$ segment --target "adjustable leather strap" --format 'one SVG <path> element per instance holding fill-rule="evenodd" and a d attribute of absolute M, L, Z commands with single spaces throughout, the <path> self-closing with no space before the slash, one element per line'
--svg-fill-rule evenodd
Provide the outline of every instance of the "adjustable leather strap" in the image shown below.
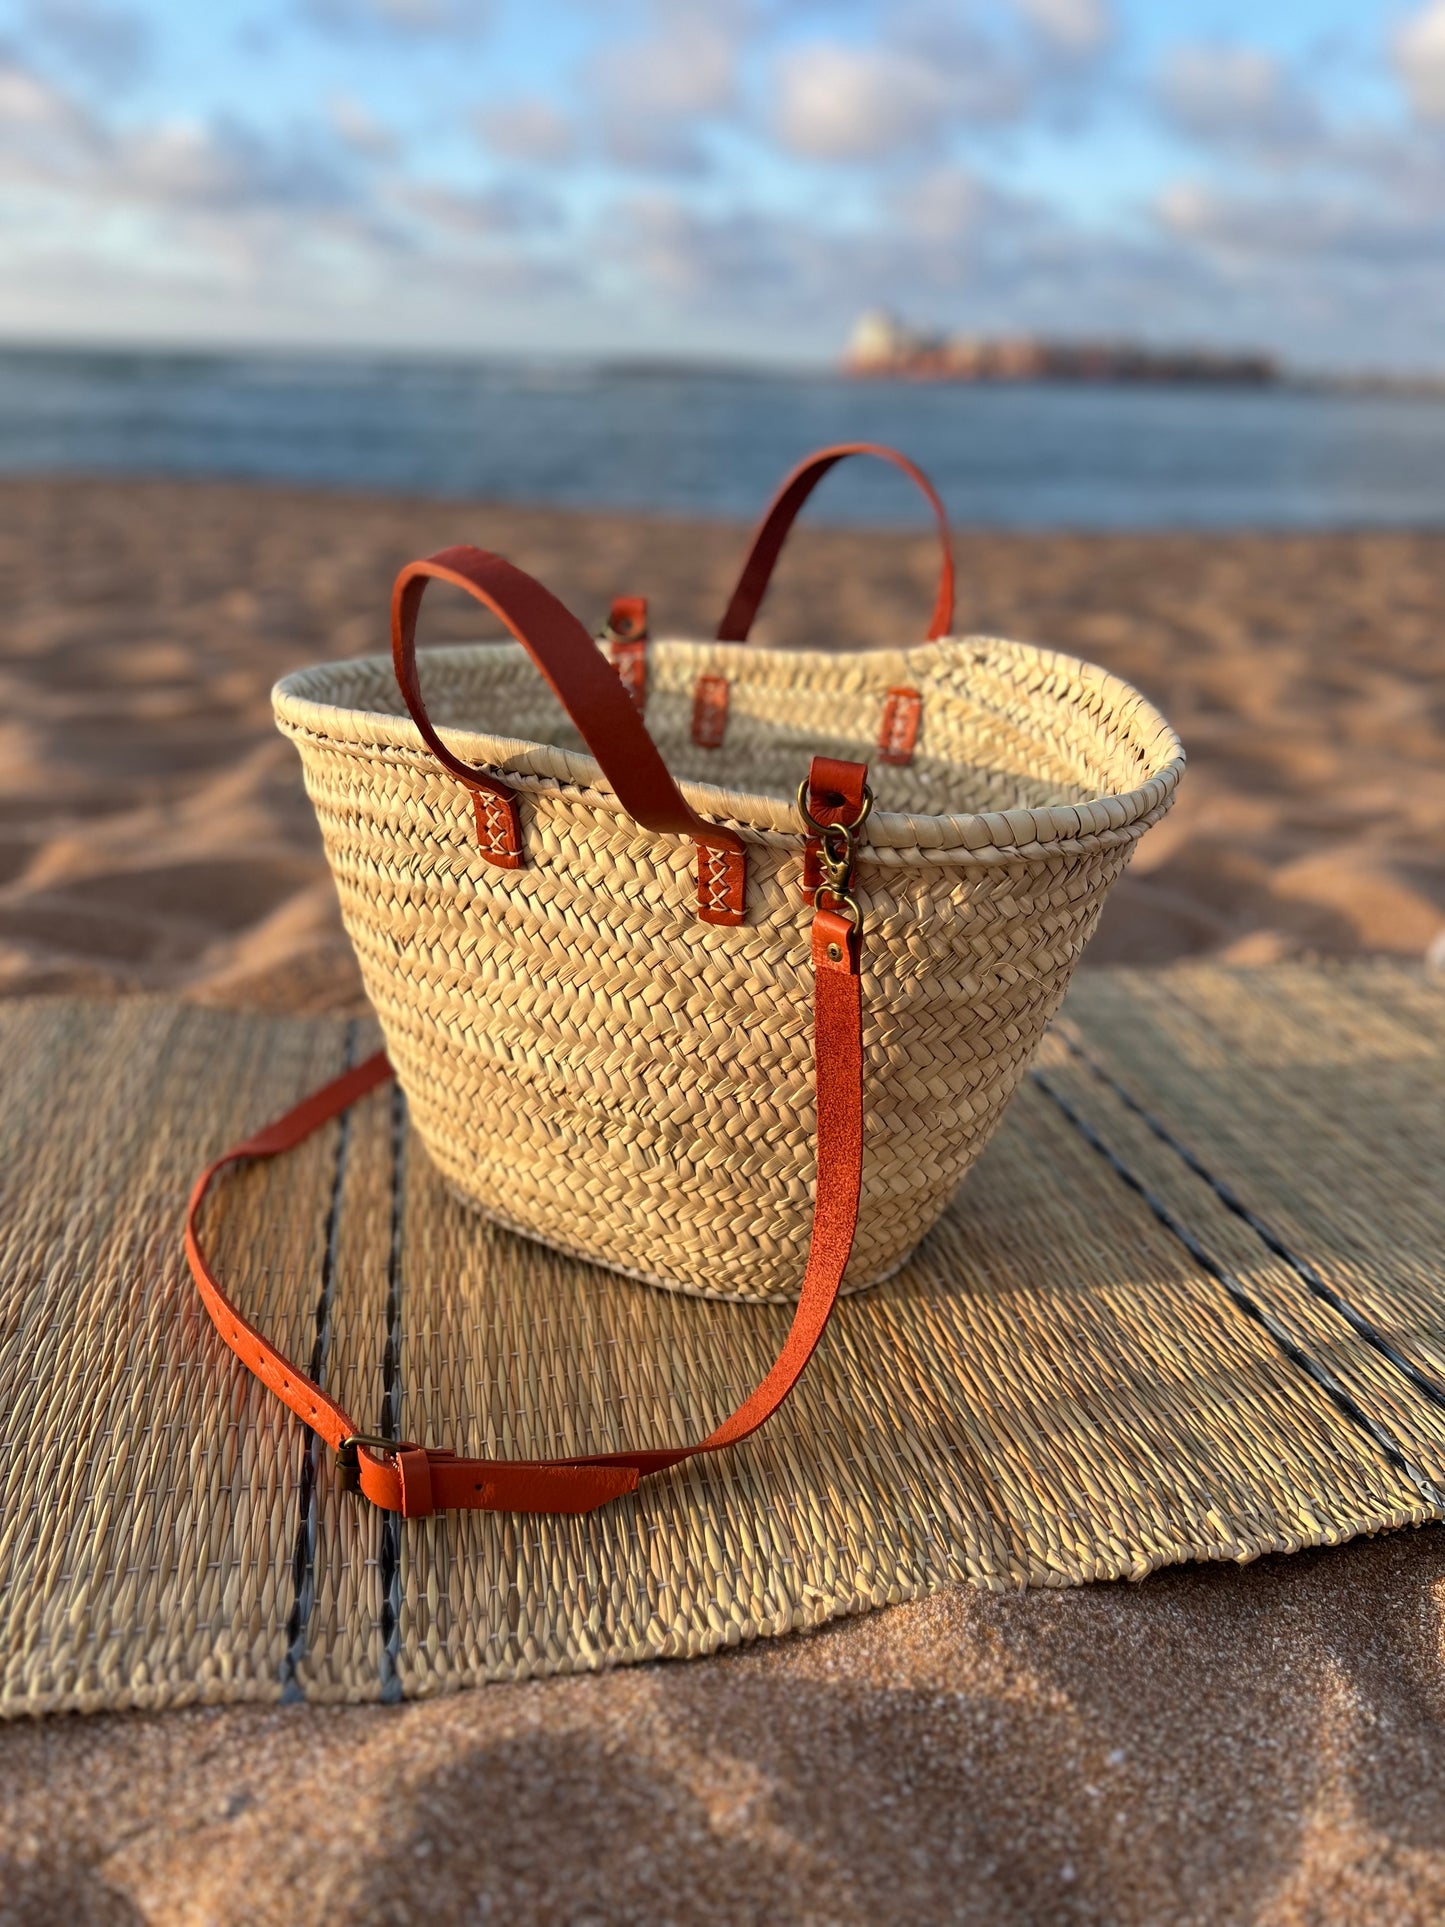
<path fill-rule="evenodd" d="M 952 632 L 955 593 L 954 570 L 946 512 L 934 488 L 922 471 L 900 453 L 884 445 L 861 443 L 832 446 L 816 452 L 799 465 L 783 482 L 759 525 L 730 602 L 717 631 L 719 641 L 746 641 L 792 523 L 816 486 L 838 462 L 851 455 L 869 455 L 891 463 L 913 480 L 933 509 L 942 549 L 938 588 L 926 638 L 932 640 Z"/>
<path fill-rule="evenodd" d="M 797 1309 L 782 1349 L 762 1384 L 702 1441 L 673 1447 L 556 1459 L 505 1461 L 462 1458 L 447 1450 L 402 1442 L 393 1447 L 354 1446 L 361 1489 L 375 1504 L 413 1518 L 452 1508 L 534 1512 L 585 1513 L 636 1488 L 639 1478 L 744 1440 L 776 1411 L 803 1372 L 831 1315 L 852 1247 L 861 1190 L 863 1134 L 862 1037 L 859 933 L 849 918 L 825 908 L 813 914 L 812 937 L 817 1170 L 811 1243 Z M 215 1159 L 199 1177 L 189 1200 L 184 1237 L 188 1262 L 203 1301 L 220 1335 L 246 1366 L 313 1430 L 339 1450 L 360 1431 L 350 1415 L 246 1320 L 226 1295 L 205 1254 L 199 1228 L 204 1202 L 216 1177 L 232 1163 L 274 1156 L 291 1148 L 393 1074 L 382 1052 L 316 1091 L 279 1119 Z M 861 793 L 862 765 L 841 765 L 856 772 Z M 830 787 L 810 780 L 810 795 Z"/>
<path fill-rule="evenodd" d="M 683 798 L 624 686 L 581 623 L 542 585 L 500 556 L 461 544 L 405 566 L 395 580 L 392 605 L 392 653 L 399 689 L 424 741 L 440 763 L 473 793 L 481 852 L 502 868 L 519 868 L 524 860 L 515 792 L 492 774 L 459 759 L 440 738 L 427 714 L 417 669 L 414 639 L 418 612 L 428 581 L 439 580 L 459 588 L 499 616 L 539 668 L 599 764 L 622 805 L 637 822 L 654 831 L 689 835 L 697 845 L 698 916 L 706 922 L 740 925 L 745 913 L 746 847 L 739 833 L 700 817 Z"/>

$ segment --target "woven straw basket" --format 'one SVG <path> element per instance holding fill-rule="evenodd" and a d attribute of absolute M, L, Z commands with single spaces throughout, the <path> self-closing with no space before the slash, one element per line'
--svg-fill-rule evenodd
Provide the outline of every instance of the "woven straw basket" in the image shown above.
<path fill-rule="evenodd" d="M 614 659 L 692 816 L 730 845 L 709 850 L 697 834 L 644 827 L 623 803 L 629 757 L 613 752 L 611 784 L 524 651 L 509 642 L 429 650 L 408 694 L 383 658 L 333 663 L 288 676 L 274 691 L 277 724 L 298 745 L 352 942 L 415 1123 L 435 1163 L 460 1193 L 502 1224 L 639 1279 L 702 1296 L 761 1301 L 796 1297 L 807 1257 L 816 1168 L 810 916 L 799 786 L 815 756 L 868 766 L 874 806 L 858 833 L 847 901 L 862 930 L 864 1147 L 862 1197 L 843 1289 L 857 1290 L 890 1276 L 935 1221 L 993 1129 L 1137 840 L 1169 807 L 1183 764 L 1178 740 L 1152 706 L 1120 679 L 1066 656 L 1004 640 L 947 634 L 953 592 L 947 550 L 932 641 L 856 654 L 739 647 L 796 508 L 841 451 L 831 450 L 794 472 L 764 522 L 718 642 L 643 640 L 641 610 L 627 606 Z"/>

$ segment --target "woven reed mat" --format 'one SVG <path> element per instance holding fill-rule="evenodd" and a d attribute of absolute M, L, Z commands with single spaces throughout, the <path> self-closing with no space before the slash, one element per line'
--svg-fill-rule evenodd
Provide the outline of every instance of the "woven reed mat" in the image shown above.
<path fill-rule="evenodd" d="M 221 1346 L 198 1304 L 179 1249 L 181 1204 L 199 1163 L 372 1045 L 368 1027 L 157 1005 L 0 1004 L 0 1419 L 0 1654 L 7 1714 L 247 1699 L 388 1700 L 493 1680 L 708 1651 L 968 1581 L 996 1589 L 1142 1575 L 1175 1560 L 1245 1558 L 1439 1517 L 1445 1509 L 1445 982 L 1374 964 L 1338 970 L 1104 972 L 1080 978 L 1002 1128 L 942 1224 L 893 1283 L 841 1304 L 817 1360 L 785 1410 L 747 1447 L 647 1482 L 638 1497 L 581 1520 L 457 1515 L 404 1525 L 341 1491 L 325 1454 Z M 475 1451 L 542 1453 L 698 1436 L 762 1374 L 788 1310 L 685 1300 L 593 1270 L 488 1226 L 442 1189 L 391 1092 L 379 1092 L 289 1157 L 230 1177 L 210 1215 L 212 1251 L 241 1306 L 304 1362 L 319 1343 L 323 1376 L 361 1424 Z"/>

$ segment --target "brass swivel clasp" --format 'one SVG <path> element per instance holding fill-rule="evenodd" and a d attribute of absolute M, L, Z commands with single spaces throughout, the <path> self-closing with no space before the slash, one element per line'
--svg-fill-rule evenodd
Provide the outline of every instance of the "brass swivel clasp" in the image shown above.
<path fill-rule="evenodd" d="M 831 907 L 838 913 L 847 912 L 855 929 L 862 924 L 861 910 L 850 888 L 856 858 L 858 837 L 872 809 L 874 793 L 865 785 L 861 810 L 851 823 L 822 823 L 812 815 L 808 805 L 808 780 L 806 776 L 800 783 L 797 796 L 798 807 L 809 829 L 817 835 L 819 843 L 818 860 L 823 879 L 814 893 L 814 909 Z M 825 906 L 825 897 L 833 900 L 831 906 Z"/>

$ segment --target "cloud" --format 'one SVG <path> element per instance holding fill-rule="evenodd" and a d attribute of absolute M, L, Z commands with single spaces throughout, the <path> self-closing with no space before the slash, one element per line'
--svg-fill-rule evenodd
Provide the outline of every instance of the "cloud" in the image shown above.
<path fill-rule="evenodd" d="M 560 209 L 533 182 L 506 181 L 475 189 L 415 180 L 359 160 L 356 144 L 379 150 L 377 125 L 351 103 L 333 103 L 328 123 L 267 136 L 231 118 L 174 119 L 118 129 L 63 89 L 16 63 L 0 61 L 0 247 L 9 267 L 1 310 L 7 328 L 70 334 L 103 305 L 105 322 L 158 337 L 233 338 L 255 333 L 293 339 L 406 338 L 434 342 L 470 336 L 477 315 L 510 310 L 522 331 L 529 301 L 578 300 L 579 260 L 554 244 Z"/>
<path fill-rule="evenodd" d="M 967 240 L 993 211 L 998 198 L 976 174 L 955 165 L 942 165 L 897 188 L 889 198 L 889 211 L 903 230 L 923 241 L 943 247 L 954 247 Z"/>
<path fill-rule="evenodd" d="M 608 158 L 620 167 L 694 176 L 708 171 L 708 155 L 700 130 L 706 123 L 732 117 L 740 108 L 739 65 L 753 18 L 748 6 L 716 0 L 705 9 L 653 0 L 649 32 L 633 40 L 613 43 L 599 50 L 582 80 Z"/>
<path fill-rule="evenodd" d="M 946 78 L 921 57 L 897 51 L 824 42 L 790 51 L 779 65 L 776 129 L 781 142 L 796 155 L 822 161 L 862 161 L 935 144 L 948 114 L 950 102 Z"/>
<path fill-rule="evenodd" d="M 1013 0 L 1019 11 L 1054 48 L 1070 57 L 1084 57 L 1096 53 L 1113 38 L 1114 26 L 1107 0 Z"/>
<path fill-rule="evenodd" d="M 405 37 L 471 35 L 490 25 L 493 11 L 491 0 L 304 0 L 302 12 L 311 25 L 333 36 L 348 36 L 367 31 Z"/>
<path fill-rule="evenodd" d="M 901 181 L 868 217 L 827 226 L 762 204 L 740 207 L 725 213 L 705 212 L 674 190 L 633 197 L 619 209 L 606 236 L 609 245 L 677 313 L 699 318 L 741 308 L 780 334 L 822 321 L 839 344 L 860 308 L 880 303 L 923 318 L 974 297 L 988 301 L 999 284 L 1019 280 L 1048 216 L 1032 202 L 1002 193 L 958 168 L 934 169 L 911 191 Z M 1052 283 L 1041 310 L 1060 298 Z"/>
<path fill-rule="evenodd" d="M 624 200 L 611 218 L 620 250 L 634 271 L 660 293 L 679 299 L 684 306 L 707 303 L 723 287 L 776 298 L 792 288 L 799 268 L 799 250 L 806 240 L 785 220 L 758 216 L 757 210 L 741 209 L 725 214 L 704 214 L 683 197 L 669 191 L 656 191 Z"/>
<path fill-rule="evenodd" d="M 570 120 L 554 103 L 537 95 L 510 100 L 496 107 L 486 106 L 478 109 L 471 120 L 474 131 L 485 145 L 504 158 L 539 165 L 557 165 L 572 159 L 577 149 L 576 131 Z"/>
<path fill-rule="evenodd" d="M 337 95 L 331 101 L 328 108 L 328 120 L 337 136 L 352 152 L 369 161 L 386 161 L 394 159 L 399 151 L 399 143 L 394 132 L 378 119 L 363 103 L 348 95 Z"/>
<path fill-rule="evenodd" d="M 434 223 L 470 237 L 507 237 L 534 236 L 559 225 L 562 213 L 554 198 L 531 182 L 515 181 L 485 189 L 466 191 L 433 184 L 406 185 L 399 193 L 402 202 Z"/>
<path fill-rule="evenodd" d="M 894 171 L 869 200 L 851 196 L 831 216 L 806 216 L 763 201 L 714 210 L 677 188 L 631 198 L 583 243 L 626 261 L 654 316 L 691 330 L 742 319 L 775 343 L 843 339 L 860 309 L 881 303 L 924 325 L 972 331 L 1147 335 L 1157 340 L 1273 346 L 1291 360 L 1356 364 L 1406 362 L 1445 320 L 1445 186 L 1421 161 L 1399 193 L 1383 191 L 1389 164 L 1382 148 L 1374 169 L 1322 185 L 1311 177 L 1275 176 L 1287 186 L 1231 189 L 1206 179 L 1168 186 L 1131 221 L 1088 223 L 1038 196 L 1006 192 L 982 173 L 951 161 Z"/>
<path fill-rule="evenodd" d="M 1162 191 L 1155 205 L 1164 227 L 1180 237 L 1202 244 L 1207 253 L 1231 269 L 1272 276 L 1293 273 L 1301 262 L 1322 276 L 1426 266 L 1445 260 L 1445 223 L 1433 212 L 1426 216 L 1348 187 L 1283 194 L 1231 193 L 1199 182 L 1180 182 Z"/>
<path fill-rule="evenodd" d="M 358 207 L 361 198 L 347 174 L 326 151 L 307 139 L 267 142 L 242 125 L 224 119 L 212 122 L 185 120 L 166 122 L 109 140 L 109 152 L 114 174 L 110 192 L 165 207 L 197 209 L 234 215 L 263 210 L 297 212 Z"/>
<path fill-rule="evenodd" d="M 805 159 L 827 162 L 866 162 L 934 152 L 952 130 L 1013 118 L 1022 111 L 1027 91 L 1022 71 L 995 47 L 948 19 L 937 21 L 916 15 L 902 17 L 892 41 L 865 47 L 834 40 L 817 41 L 787 50 L 777 65 L 773 128 L 784 148 Z"/>
<path fill-rule="evenodd" d="M 100 0 L 32 0 L 24 16 L 25 41 L 56 56 L 86 79 L 111 89 L 129 85 L 139 78 L 150 64 L 153 37 L 147 20 L 132 10 Z"/>
<path fill-rule="evenodd" d="M 1202 141 L 1269 151 L 1278 157 L 1309 144 L 1322 131 L 1319 113 L 1274 57 L 1259 49 L 1229 45 L 1187 45 L 1175 48 L 1165 60 L 1157 82 L 1157 95 L 1168 118 L 1185 134 Z"/>
<path fill-rule="evenodd" d="M 12 190 L 12 209 L 29 225 L 40 220 L 42 203 L 111 199 L 120 189 L 126 169 L 116 143 L 97 116 L 72 95 L 30 69 L 0 56 L 0 190 Z"/>
<path fill-rule="evenodd" d="M 653 31 L 638 40 L 606 46 L 598 56 L 592 71 L 597 107 L 608 116 L 647 115 L 670 119 L 720 113 L 730 110 L 736 102 L 738 56 L 742 40 L 741 22 L 737 14 L 700 8 L 694 11 L 660 12 Z"/>
<path fill-rule="evenodd" d="M 467 123 L 485 152 L 457 152 L 448 119 L 430 149 L 420 123 L 393 128 L 367 103 L 402 98 L 415 38 L 422 69 L 436 65 L 438 37 L 486 11 L 466 0 L 310 0 L 369 39 L 368 56 L 397 86 L 336 95 L 307 118 L 243 97 L 236 113 L 142 118 L 99 105 L 84 74 L 39 41 L 34 67 L 0 58 L 0 315 L 9 329 L 52 314 L 65 329 L 117 315 L 161 316 L 164 328 L 499 345 L 508 340 L 814 353 L 840 344 L 859 309 L 883 301 L 922 325 L 985 331 L 1140 332 L 1163 338 L 1262 342 L 1317 361 L 1421 358 L 1445 335 L 1445 141 L 1399 114 L 1332 111 L 1288 67 L 1249 43 L 1175 46 L 1155 75 L 1144 107 L 1196 145 L 1192 173 L 1164 188 L 1155 177 L 1124 191 L 1046 194 L 1009 189 L 999 150 L 980 136 L 995 129 L 1041 128 L 1059 149 L 1054 106 L 1085 95 L 1113 22 L 1094 0 L 867 0 L 877 31 L 867 44 L 793 0 L 631 0 L 627 40 L 536 83 L 540 91 L 497 90 Z M 1445 18 L 1445 0 L 1415 12 L 1387 45 L 1422 117 L 1431 100 L 1426 22 Z M 1115 87 L 1120 110 L 1138 113 L 1140 96 Z M 828 10 L 833 23 L 864 17 L 864 8 Z"/>
<path fill-rule="evenodd" d="M 264 211 L 289 213 L 360 208 L 360 192 L 325 146 L 306 136 L 270 142 L 234 120 L 174 119 L 117 131 L 70 94 L 15 62 L 0 63 L 0 185 L 20 185 L 38 194 L 105 212 L 124 208 L 161 217 L 199 212 L 234 217 Z"/>
<path fill-rule="evenodd" d="M 1445 0 L 1428 0 L 1428 4 L 1396 29 L 1391 48 L 1395 69 L 1414 112 L 1424 121 L 1445 121 Z"/>

